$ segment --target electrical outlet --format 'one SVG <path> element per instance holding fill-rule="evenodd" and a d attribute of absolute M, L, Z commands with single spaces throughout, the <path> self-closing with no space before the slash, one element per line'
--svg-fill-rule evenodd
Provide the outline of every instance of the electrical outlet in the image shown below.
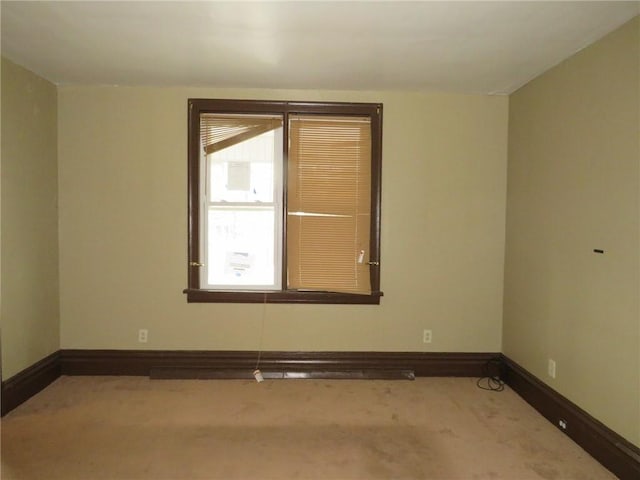
<path fill-rule="evenodd" d="M 141 343 L 147 343 L 148 339 L 148 330 L 146 329 L 140 329 L 138 333 L 138 342 Z"/>
<path fill-rule="evenodd" d="M 563 430 L 566 430 L 567 428 L 567 422 L 565 420 L 561 419 L 558 422 L 559 427 Z"/>
<path fill-rule="evenodd" d="M 426 330 L 423 330 L 423 343 L 431 343 L 432 341 L 432 330 L 428 329 L 424 329 Z"/>
<path fill-rule="evenodd" d="M 554 360 L 550 359 L 548 361 L 548 375 L 552 378 L 556 378 L 556 363 Z"/>

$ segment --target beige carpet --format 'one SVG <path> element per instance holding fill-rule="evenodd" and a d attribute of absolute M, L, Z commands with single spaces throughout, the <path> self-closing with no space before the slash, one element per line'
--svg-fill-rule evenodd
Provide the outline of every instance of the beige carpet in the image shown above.
<path fill-rule="evenodd" d="M 583 480 L 616 478 L 538 414 L 510 389 L 498 394 L 477 389 L 474 379 L 421 378 L 414 381 L 274 380 L 261 383 L 245 380 L 152 380 L 142 377 L 63 377 L 2 419 L 2 479 L 126 480 L 255 479 L 567 479 Z"/>

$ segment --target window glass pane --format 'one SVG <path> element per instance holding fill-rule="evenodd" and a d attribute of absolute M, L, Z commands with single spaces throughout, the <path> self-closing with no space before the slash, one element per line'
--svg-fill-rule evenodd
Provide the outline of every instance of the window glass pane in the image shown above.
<path fill-rule="evenodd" d="M 208 155 L 210 174 L 210 202 L 265 202 L 272 203 L 274 199 L 274 158 L 280 155 L 281 144 L 275 140 L 281 138 L 282 128 L 280 127 Z"/>
<path fill-rule="evenodd" d="M 208 281 L 209 285 L 228 286 L 251 286 L 274 287 L 276 282 L 274 251 L 275 211 L 273 207 L 229 208 L 222 207 L 210 207 L 208 213 Z"/>

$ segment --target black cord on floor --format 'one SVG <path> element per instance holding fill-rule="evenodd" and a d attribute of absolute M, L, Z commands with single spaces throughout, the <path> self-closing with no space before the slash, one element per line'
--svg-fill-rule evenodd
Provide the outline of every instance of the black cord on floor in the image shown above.
<path fill-rule="evenodd" d="M 504 390 L 506 384 L 501 379 L 499 374 L 502 368 L 502 362 L 498 357 L 487 361 L 483 367 L 483 376 L 477 380 L 477 386 L 482 389 L 492 391 L 500 392 Z M 499 373 L 492 375 L 492 371 Z"/>

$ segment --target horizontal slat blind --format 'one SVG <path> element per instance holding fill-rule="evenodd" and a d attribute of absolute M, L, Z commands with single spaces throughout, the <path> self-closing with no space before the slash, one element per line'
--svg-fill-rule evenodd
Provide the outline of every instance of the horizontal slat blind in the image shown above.
<path fill-rule="evenodd" d="M 369 117 L 333 117 L 304 115 L 296 115 L 289 118 L 289 147 L 287 201 L 287 251 L 288 289 L 316 290 L 371 294 L 369 264 L 370 213 L 371 193 L 371 128 Z"/>
<path fill-rule="evenodd" d="M 206 154 L 210 154 L 280 127 L 283 123 L 282 117 L 278 116 L 227 115 L 219 114 L 201 114 L 200 132 L 202 145 Z"/>

